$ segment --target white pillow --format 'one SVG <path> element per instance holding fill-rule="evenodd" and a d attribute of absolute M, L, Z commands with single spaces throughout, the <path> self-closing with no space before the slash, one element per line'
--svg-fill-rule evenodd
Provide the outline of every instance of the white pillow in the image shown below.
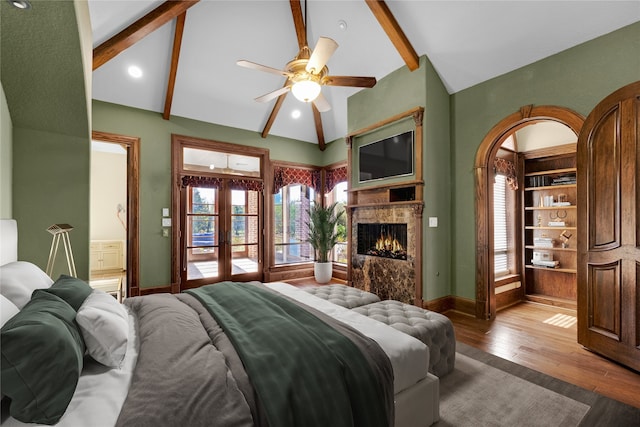
<path fill-rule="evenodd" d="M 19 310 L 16 305 L 12 303 L 9 299 L 2 295 L 0 295 L 0 310 L 1 324 L 0 326 L 4 326 L 5 323 L 19 312 Z"/>
<path fill-rule="evenodd" d="M 20 310 L 30 301 L 32 293 L 36 289 L 48 288 L 53 284 L 53 280 L 43 271 L 36 265 L 25 261 L 16 261 L 0 266 L 0 293 L 16 305 Z"/>
<path fill-rule="evenodd" d="M 129 326 L 127 313 L 124 307 L 112 296 L 100 290 L 94 290 L 81 305 L 77 312 L 76 319 L 85 342 L 89 355 L 103 365 L 114 368 L 118 368 L 124 359 L 127 348 Z"/>

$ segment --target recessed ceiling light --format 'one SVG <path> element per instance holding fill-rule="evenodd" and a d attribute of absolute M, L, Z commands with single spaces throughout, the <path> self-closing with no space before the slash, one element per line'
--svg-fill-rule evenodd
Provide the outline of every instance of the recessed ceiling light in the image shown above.
<path fill-rule="evenodd" d="M 214 170 L 215 169 L 215 165 L 214 164 L 210 164 L 209 167 L 210 170 Z"/>
<path fill-rule="evenodd" d="M 131 77 L 138 78 L 142 77 L 143 73 L 140 67 L 133 65 L 128 67 L 128 72 Z"/>
<path fill-rule="evenodd" d="M 339 20 L 338 23 L 338 28 L 343 31 L 346 31 L 347 27 L 347 25 L 346 21 L 342 20 Z"/>
<path fill-rule="evenodd" d="M 291 117 L 295 119 L 298 119 L 301 115 L 301 114 L 300 110 L 296 109 L 291 112 Z"/>
<path fill-rule="evenodd" d="M 7 0 L 8 3 L 14 7 L 23 10 L 32 8 L 31 7 L 31 5 L 29 1 L 25 0 Z"/>

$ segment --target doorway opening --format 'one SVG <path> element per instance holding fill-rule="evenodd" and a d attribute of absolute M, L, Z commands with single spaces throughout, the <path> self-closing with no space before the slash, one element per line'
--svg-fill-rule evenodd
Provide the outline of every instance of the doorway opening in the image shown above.
<path fill-rule="evenodd" d="M 90 285 L 113 295 L 120 300 L 130 296 L 137 296 L 139 292 L 138 228 L 139 160 L 139 138 L 101 132 L 92 132 L 91 162 L 90 243 Z"/>
<path fill-rule="evenodd" d="M 494 222 L 494 167 L 495 159 L 500 157 L 499 153 L 507 148 L 502 145 L 520 130 L 530 125 L 545 121 L 558 123 L 564 125 L 577 136 L 584 121 L 584 117 L 573 111 L 562 107 L 546 106 L 535 107 L 531 106 L 525 106 L 519 111 L 508 116 L 493 127 L 483 140 L 476 155 L 475 165 L 476 223 L 476 318 L 489 319 L 495 318 L 497 310 L 496 292 L 495 255 L 495 236 L 496 228 Z M 522 259 L 522 254 L 516 254 L 516 259 Z"/>

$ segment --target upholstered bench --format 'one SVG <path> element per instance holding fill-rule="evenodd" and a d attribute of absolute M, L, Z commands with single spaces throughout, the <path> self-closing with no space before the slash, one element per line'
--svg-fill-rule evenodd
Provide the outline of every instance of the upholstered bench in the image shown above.
<path fill-rule="evenodd" d="M 333 284 L 329 285 L 317 286 L 301 288 L 316 296 L 327 300 L 337 305 L 351 309 L 357 307 L 373 303 L 380 301 L 380 298 L 374 294 L 363 290 L 340 284 Z"/>
<path fill-rule="evenodd" d="M 430 352 L 429 371 L 440 378 L 454 369 L 455 361 L 455 349 L 456 343 L 454 330 L 451 322 L 445 315 L 393 300 L 385 300 L 352 309 L 357 312 L 389 325 L 420 340 L 428 346 Z"/>

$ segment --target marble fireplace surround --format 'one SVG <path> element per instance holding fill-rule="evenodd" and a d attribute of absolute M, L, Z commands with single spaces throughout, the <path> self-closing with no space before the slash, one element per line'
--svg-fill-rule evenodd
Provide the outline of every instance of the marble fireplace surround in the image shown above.
<path fill-rule="evenodd" d="M 353 208 L 351 219 L 351 235 L 355 238 L 351 239 L 351 254 L 350 285 L 376 294 L 382 299 L 392 299 L 411 304 L 422 306 L 422 253 L 421 246 L 422 224 L 422 202 L 411 201 L 404 203 L 395 203 L 387 205 L 366 206 Z M 357 247 L 357 231 L 359 223 L 407 223 L 407 259 L 403 260 L 358 254 Z"/>

